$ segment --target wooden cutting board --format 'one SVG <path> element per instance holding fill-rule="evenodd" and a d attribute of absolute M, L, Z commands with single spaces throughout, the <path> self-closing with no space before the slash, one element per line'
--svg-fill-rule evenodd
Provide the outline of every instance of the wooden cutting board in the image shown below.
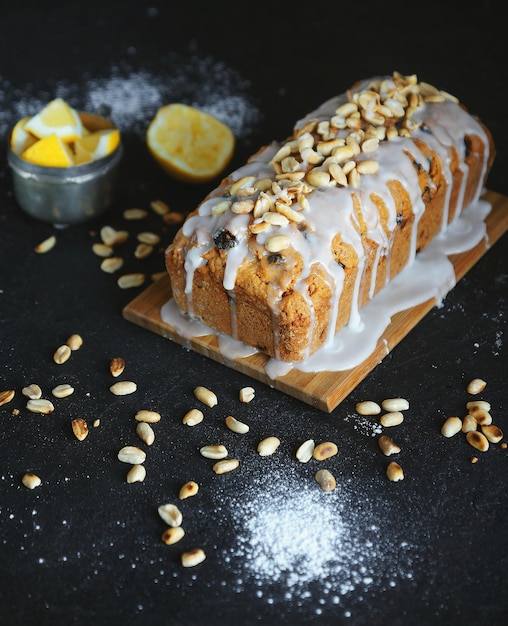
<path fill-rule="evenodd" d="M 340 404 L 350 393 L 414 327 L 436 304 L 433 298 L 421 304 L 395 314 L 379 341 L 373 353 L 363 363 L 349 370 L 334 372 L 305 373 L 294 369 L 282 377 L 272 380 L 266 374 L 264 368 L 268 358 L 260 353 L 232 361 L 225 357 L 219 349 L 217 336 L 213 335 L 194 337 L 190 341 L 180 336 L 174 328 L 161 320 L 160 313 L 161 307 L 170 299 L 171 293 L 169 278 L 165 276 L 144 290 L 123 309 L 124 318 L 162 336 L 194 350 L 226 366 L 242 372 L 289 395 L 299 399 L 326 412 L 330 412 Z M 486 220 L 490 246 L 494 244 L 508 229 L 508 197 L 492 191 L 487 191 L 483 197 L 492 204 L 492 209 Z M 474 248 L 466 252 L 448 257 L 454 266 L 457 281 L 463 277 L 488 249 L 484 240 Z"/>

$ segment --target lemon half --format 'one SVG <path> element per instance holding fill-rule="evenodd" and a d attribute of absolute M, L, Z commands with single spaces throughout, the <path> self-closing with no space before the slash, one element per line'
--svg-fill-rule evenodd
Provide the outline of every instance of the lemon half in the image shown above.
<path fill-rule="evenodd" d="M 157 162 L 169 175 L 178 180 L 191 183 L 201 183 L 210 181 L 221 173 L 229 163 L 232 157 L 235 145 L 235 136 L 228 126 L 213 116 L 189 105 L 174 103 L 159 108 L 146 133 L 146 141 L 149 151 Z"/>

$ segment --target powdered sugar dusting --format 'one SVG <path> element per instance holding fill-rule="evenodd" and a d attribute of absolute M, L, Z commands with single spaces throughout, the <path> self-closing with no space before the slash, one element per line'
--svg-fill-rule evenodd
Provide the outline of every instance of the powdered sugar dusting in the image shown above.
<path fill-rule="evenodd" d="M 321 490 L 317 483 L 286 465 L 278 468 L 274 467 L 241 495 L 231 497 L 227 508 L 233 511 L 233 525 L 237 536 L 230 538 L 229 547 L 223 550 L 222 556 L 229 570 L 233 570 L 238 578 L 238 591 L 244 591 L 244 583 L 258 587 L 257 596 L 272 604 L 280 600 L 280 586 L 284 589 L 283 600 L 303 606 L 307 600 L 318 606 L 342 604 L 344 596 L 358 589 L 365 591 L 374 585 L 379 591 L 396 586 L 399 581 L 412 579 L 413 560 L 417 558 L 415 546 L 408 541 L 390 537 L 389 530 L 379 524 L 379 511 L 373 511 L 374 506 L 348 487 L 348 483 L 339 483 L 335 491 L 326 493 Z M 271 584 L 278 588 L 272 595 Z"/>
<path fill-rule="evenodd" d="M 346 414 L 343 418 L 345 422 L 352 422 L 355 429 L 363 435 L 373 437 L 381 435 L 383 431 L 383 427 L 375 416 L 365 416 L 355 413 L 353 414 Z"/>
<path fill-rule="evenodd" d="M 174 102 L 186 103 L 210 113 L 229 125 L 236 137 L 247 137 L 259 120 L 260 113 L 248 96 L 249 83 L 237 71 L 216 59 L 191 51 L 188 56 L 174 54 L 164 60 L 156 70 L 135 68 L 128 65 L 112 65 L 105 73 L 98 76 L 83 76 L 79 84 L 63 79 L 53 85 L 46 83 L 42 87 L 32 84 L 21 87 L 12 85 L 10 81 L 0 76 L 0 136 L 6 137 L 14 124 L 23 117 L 33 115 L 53 98 L 61 97 L 75 108 L 110 116 L 121 131 L 138 134 L 143 139 L 149 123 L 160 106 Z"/>
<path fill-rule="evenodd" d="M 124 76 L 114 67 L 111 74 L 104 78 L 94 78 L 88 81 L 87 86 L 84 105 L 87 110 L 96 111 L 104 110 L 123 131 L 133 127 L 139 132 L 146 124 L 155 109 L 163 105 L 164 101 L 161 87 L 156 78 L 148 72 L 141 70 Z"/>

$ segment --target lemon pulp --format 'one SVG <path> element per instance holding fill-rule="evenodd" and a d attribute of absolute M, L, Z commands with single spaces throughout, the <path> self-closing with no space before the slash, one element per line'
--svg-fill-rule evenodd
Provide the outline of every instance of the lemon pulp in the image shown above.
<path fill-rule="evenodd" d="M 146 133 L 147 146 L 153 157 L 166 172 L 176 179 L 194 183 L 206 182 L 218 176 L 225 168 L 231 159 L 235 145 L 235 136 L 228 126 L 210 114 L 188 105 L 175 103 L 160 108 L 151 122 Z"/>

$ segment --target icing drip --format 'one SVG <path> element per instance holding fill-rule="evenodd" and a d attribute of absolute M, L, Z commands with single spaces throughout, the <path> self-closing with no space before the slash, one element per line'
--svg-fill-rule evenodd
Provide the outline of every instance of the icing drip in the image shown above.
<path fill-rule="evenodd" d="M 362 322 L 354 328 L 350 325 L 340 330 L 329 343 L 303 362 L 289 363 L 270 358 L 265 367 L 266 373 L 272 380 L 286 374 L 293 368 L 304 372 L 343 371 L 359 365 L 372 353 L 394 314 L 434 298 L 438 306 L 455 284 L 455 273 L 447 255 L 465 252 L 485 240 L 488 246 L 485 220 L 491 209 L 491 204 L 481 200 L 467 207 L 444 233 L 439 234 L 427 248 L 417 256 L 415 262 L 400 273 L 361 310 Z M 185 345 L 189 346 L 192 338 L 216 333 L 212 329 L 181 313 L 172 298 L 161 308 L 161 319 L 174 328 Z M 222 356 L 230 362 L 257 353 L 257 349 L 223 335 L 219 335 L 219 345 Z"/>
<path fill-rule="evenodd" d="M 412 265 L 407 267 L 399 274 L 362 309 L 362 317 L 363 323 L 360 329 L 347 326 L 339 331 L 331 344 L 319 350 L 303 362 L 289 364 L 271 359 L 265 367 L 265 371 L 272 379 L 285 374 L 292 368 L 305 372 L 330 371 L 343 371 L 359 365 L 373 353 L 379 339 L 389 324 L 394 314 L 427 301 L 433 297 L 439 306 L 446 295 L 455 285 L 455 273 L 452 263 L 448 260 L 447 255 L 461 253 L 472 248 L 486 238 L 485 220 L 491 209 L 491 205 L 484 201 L 479 201 L 466 209 L 461 216 L 443 233 L 437 236 L 426 249 L 419 254 Z"/>

